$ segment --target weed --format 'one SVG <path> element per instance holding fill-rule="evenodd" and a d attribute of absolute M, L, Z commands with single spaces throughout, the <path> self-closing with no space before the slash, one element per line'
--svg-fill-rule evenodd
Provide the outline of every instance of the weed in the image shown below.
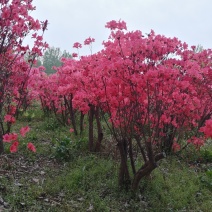
<path fill-rule="evenodd" d="M 71 153 L 73 146 L 73 142 L 69 137 L 65 137 L 62 139 L 57 139 L 55 143 L 56 143 L 55 150 L 55 157 L 58 159 L 62 160 L 66 160 L 70 159 L 73 155 Z"/>

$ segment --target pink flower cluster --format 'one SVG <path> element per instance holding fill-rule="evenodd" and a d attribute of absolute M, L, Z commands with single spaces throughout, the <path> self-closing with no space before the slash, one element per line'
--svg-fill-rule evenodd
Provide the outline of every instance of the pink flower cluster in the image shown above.
<path fill-rule="evenodd" d="M 89 45 L 93 42 L 95 42 L 95 39 L 94 38 L 90 38 L 90 37 L 86 39 L 85 38 L 84 45 Z"/>
<path fill-rule="evenodd" d="M 16 120 L 15 117 L 14 117 L 11 115 L 8 114 L 4 116 L 4 122 L 8 122 L 13 124 L 13 122 L 14 124 Z"/>
<path fill-rule="evenodd" d="M 105 27 L 110 29 L 113 30 L 117 29 L 120 30 L 127 30 L 126 22 L 122 21 L 119 20 L 119 21 L 112 20 L 112 21 L 106 23 Z"/>
<path fill-rule="evenodd" d="M 82 44 L 78 43 L 80 42 L 76 42 L 73 44 L 73 48 L 78 48 L 76 49 L 82 48 Z"/>
<path fill-rule="evenodd" d="M 208 120 L 206 120 L 205 124 L 206 125 L 200 128 L 200 132 L 203 132 L 205 134 L 206 138 L 212 138 L 212 119 Z"/>
<path fill-rule="evenodd" d="M 187 142 L 193 144 L 197 149 L 201 149 L 199 148 L 204 145 L 204 138 L 200 137 L 200 138 L 194 136 L 190 138 Z"/>
<path fill-rule="evenodd" d="M 4 135 L 3 136 L 3 141 L 9 143 L 11 143 L 10 150 L 11 153 L 17 152 L 18 150 L 19 143 L 18 138 L 18 134 L 14 133 L 8 133 Z M 25 137 L 27 132 L 31 131 L 30 130 L 29 126 L 25 126 L 27 127 L 23 127 L 20 129 L 20 133 L 22 137 Z M 27 145 L 27 147 L 30 151 L 35 152 L 36 152 L 36 149 L 34 145 L 30 142 Z"/>

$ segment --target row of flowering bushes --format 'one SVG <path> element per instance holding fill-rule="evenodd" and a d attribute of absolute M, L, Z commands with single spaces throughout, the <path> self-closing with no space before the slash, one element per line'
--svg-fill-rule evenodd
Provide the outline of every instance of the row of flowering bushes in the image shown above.
<path fill-rule="evenodd" d="M 157 167 L 157 162 L 164 157 L 166 153 L 183 150 L 187 145 L 192 144 L 198 149 L 204 144 L 205 139 L 212 136 L 211 124 L 212 106 L 212 49 L 195 52 L 195 47 L 188 48 L 187 44 L 180 41 L 176 38 L 170 38 L 155 34 L 153 30 L 146 36 L 140 31 L 127 31 L 126 23 L 122 21 L 112 21 L 105 24 L 111 31 L 108 41 L 103 42 L 104 48 L 95 54 L 74 59 L 62 58 L 62 67 L 55 67 L 56 73 L 48 76 L 41 72 L 37 72 L 31 79 L 30 87 L 31 95 L 40 100 L 43 109 L 53 111 L 61 123 L 71 124 L 75 133 L 83 130 L 83 118 L 87 113 L 89 122 L 89 147 L 91 151 L 99 151 L 103 137 L 100 117 L 106 121 L 119 149 L 121 161 L 119 175 L 119 184 L 123 186 L 130 185 L 133 190 L 137 189 L 139 181 Z M 137 170 L 135 165 L 138 155 L 143 156 L 143 164 Z M 94 119 L 97 124 L 98 138 L 94 140 Z M 91 45 L 94 39 L 88 37 L 83 44 Z M 76 123 L 76 114 L 81 114 L 81 119 L 79 127 Z M 78 49 L 83 46 L 77 42 L 73 46 Z M 129 165 L 133 173 L 133 178 L 130 177 Z M 72 56 L 77 57 L 76 52 Z"/>
<path fill-rule="evenodd" d="M 198 149 L 204 144 L 206 139 L 212 137 L 212 49 L 197 52 L 195 46 L 188 48 L 187 44 L 180 41 L 176 38 L 170 38 L 155 34 L 153 30 L 146 36 L 140 31 L 128 31 L 124 21 L 110 21 L 105 26 L 111 30 L 109 39 L 103 42 L 103 49 L 95 54 L 78 58 L 77 53 L 73 53 L 73 59 L 62 58 L 62 67 L 55 67 L 57 73 L 47 76 L 43 71 L 44 67 L 34 68 L 35 58 L 42 55 L 42 50 L 49 46 L 43 41 L 43 34 L 47 27 L 47 21 L 43 22 L 34 19 L 28 14 L 35 9 L 32 4 L 32 0 L 0 0 L 0 131 L 0 154 L 4 151 L 3 142 L 10 142 L 10 152 L 17 152 L 19 143 L 18 133 L 11 133 L 11 125 L 15 123 L 21 110 L 26 110 L 33 100 L 40 100 L 43 111 L 53 111 L 60 122 L 72 126 L 71 130 L 76 134 L 83 131 L 83 122 L 86 114 L 88 118 L 88 134 L 90 151 L 100 151 L 102 141 L 104 136 L 101 119 L 105 120 L 116 143 L 120 153 L 119 184 L 135 191 L 141 179 L 149 175 L 157 166 L 157 162 L 173 151 L 180 151 L 188 145 L 193 145 Z M 32 49 L 22 41 L 29 34 L 35 41 Z M 30 128 L 26 126 L 20 129 L 20 134 L 23 138 Z M 94 42 L 94 38 L 89 38 L 84 41 L 84 45 L 90 45 Z M 31 151 L 36 152 L 35 146 L 30 142 L 27 146 Z M 83 45 L 77 42 L 73 47 L 79 50 Z M 97 138 L 94 139 L 94 129 L 97 129 Z M 80 122 L 76 122 L 76 117 L 80 117 Z M 132 169 L 133 177 L 129 174 Z"/>

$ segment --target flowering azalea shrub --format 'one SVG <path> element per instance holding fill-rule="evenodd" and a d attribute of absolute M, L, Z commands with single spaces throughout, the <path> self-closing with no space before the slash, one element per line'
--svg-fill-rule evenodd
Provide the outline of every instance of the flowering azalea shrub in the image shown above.
<path fill-rule="evenodd" d="M 35 10 L 35 8 L 32 4 L 32 0 L 28 1 L 29 0 L 1 0 L 0 13 L 0 153 L 4 152 L 3 139 L 3 135 L 10 132 L 11 126 L 15 121 L 15 117 L 17 117 L 20 109 L 26 109 L 30 101 L 30 97 L 28 91 L 28 84 L 30 76 L 33 74 L 32 67 L 35 62 L 35 58 L 42 55 L 42 50 L 49 46 L 43 41 L 43 34 L 47 26 L 47 21 L 41 22 L 29 15 L 31 11 Z M 30 50 L 29 46 L 24 44 L 24 39 L 27 35 L 31 35 L 35 45 Z M 4 120 L 7 124 L 6 125 L 2 124 Z M 41 35 L 37 34 L 40 29 Z M 17 141 L 13 146 L 17 145 Z"/>
<path fill-rule="evenodd" d="M 132 190 L 136 190 L 141 179 L 151 173 L 157 166 L 157 162 L 163 158 L 172 151 L 177 152 L 189 145 L 193 145 L 198 149 L 203 145 L 205 138 L 202 133 L 205 133 L 206 137 L 210 137 L 211 122 L 209 120 L 212 114 L 212 76 L 211 67 L 212 49 L 204 50 L 196 53 L 194 45 L 190 49 L 187 44 L 182 42 L 176 38 L 167 38 L 152 31 L 146 36 L 140 31 L 127 31 L 126 23 L 122 21 L 110 21 L 106 25 L 111 31 L 108 41 L 103 42 L 104 47 L 100 52 L 87 56 L 83 56 L 76 59 L 62 59 L 63 65 L 56 68 L 58 73 L 48 76 L 40 75 L 35 86 L 34 91 L 41 100 L 43 108 L 47 107 L 51 110 L 65 122 L 72 124 L 73 132 L 77 134 L 76 114 L 88 115 L 89 129 L 89 147 L 91 151 L 99 150 L 103 138 L 103 134 L 100 117 L 105 120 L 117 144 L 120 154 L 119 185 L 131 186 Z M 94 137 L 94 120 L 95 120 L 98 137 L 96 143 Z M 136 168 L 135 164 L 140 156 L 144 159 L 140 164 L 140 168 Z M 94 40 L 88 37 L 83 44 L 90 45 Z M 73 46 L 78 50 L 83 46 L 77 42 Z M 132 169 L 133 177 L 130 176 L 130 168 Z"/>

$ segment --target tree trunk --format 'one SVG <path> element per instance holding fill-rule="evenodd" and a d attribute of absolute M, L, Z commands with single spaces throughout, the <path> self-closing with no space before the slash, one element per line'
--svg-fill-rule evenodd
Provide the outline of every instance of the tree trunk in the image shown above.
<path fill-rule="evenodd" d="M 154 162 L 150 161 L 145 162 L 145 163 L 137 172 L 134 176 L 133 181 L 131 187 L 132 191 L 135 192 L 138 188 L 140 181 L 143 177 L 147 176 L 157 167 L 157 163 L 156 162 L 164 158 L 165 158 L 165 154 L 164 153 L 161 153 L 157 154 L 154 158 Z"/>
<path fill-rule="evenodd" d="M 81 111 L 80 118 L 80 135 L 82 135 L 84 128 L 83 124 L 84 122 L 84 115 Z"/>
<path fill-rule="evenodd" d="M 127 162 L 127 144 L 126 140 L 122 139 L 124 140 L 119 141 L 118 143 L 118 147 L 120 152 L 121 160 L 119 172 L 119 186 L 122 188 L 126 188 L 124 189 L 128 190 L 130 183 L 130 178 Z"/>
<path fill-rule="evenodd" d="M 75 113 L 73 107 L 72 101 L 73 97 L 72 93 L 70 96 L 70 100 L 68 101 L 66 97 L 64 95 L 64 100 L 66 104 L 67 105 L 71 120 L 72 125 L 74 130 L 74 134 L 77 135 L 78 135 L 76 124 Z"/>
<path fill-rule="evenodd" d="M 97 107 L 95 111 L 95 115 L 97 126 L 98 136 L 97 141 L 95 145 L 95 152 L 100 152 L 101 144 L 101 143 L 103 139 L 103 134 L 101 124 L 99 112 L 99 108 Z"/>
<path fill-rule="evenodd" d="M 3 133 L 1 127 L 0 128 L 0 153 L 1 155 L 4 151 L 3 137 Z"/>
<path fill-rule="evenodd" d="M 3 121 L 1 117 L 2 117 L 2 110 L 3 106 L 1 102 L 0 107 L 0 153 L 1 155 L 4 151 L 4 147 L 3 140 L 4 130 Z"/>
<path fill-rule="evenodd" d="M 156 163 L 152 163 L 148 161 L 137 171 L 137 172 L 134 176 L 133 181 L 131 187 L 133 192 L 135 192 L 138 188 L 140 181 L 142 178 L 148 175 L 157 167 Z"/>
<path fill-rule="evenodd" d="M 94 106 L 92 105 L 90 105 L 89 118 L 89 150 L 92 151 L 94 150 L 94 140 L 93 127 L 94 111 Z"/>

